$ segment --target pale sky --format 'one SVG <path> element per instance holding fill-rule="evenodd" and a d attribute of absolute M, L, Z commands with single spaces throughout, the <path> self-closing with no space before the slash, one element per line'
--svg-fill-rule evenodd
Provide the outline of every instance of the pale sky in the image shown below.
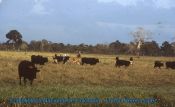
<path fill-rule="evenodd" d="M 174 21 L 175 13 L 175 0 L 0 0 L 0 42 L 4 42 L 7 40 L 5 36 L 8 31 L 14 29 L 18 30 L 22 34 L 25 41 L 38 40 L 46 39 L 55 42 L 59 42 L 74 44 L 84 43 L 88 44 L 105 43 L 109 43 L 118 40 L 122 42 L 129 42 L 133 40 L 133 39 L 130 33 L 135 30 L 139 27 L 143 27 L 153 33 L 153 39 L 159 43 L 160 43 L 166 40 L 170 42 L 175 41 L 171 38 L 175 37 L 175 19 Z"/>

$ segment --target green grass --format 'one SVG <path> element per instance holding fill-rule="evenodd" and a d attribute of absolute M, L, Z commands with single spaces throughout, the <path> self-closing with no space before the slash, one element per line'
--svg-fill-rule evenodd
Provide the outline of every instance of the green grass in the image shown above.
<path fill-rule="evenodd" d="M 97 104 L 54 104 L 50 105 L 46 104 L 39 104 L 27 105 L 30 106 L 70 106 L 74 107 L 79 106 L 93 106 L 118 106 L 127 107 L 154 106 L 158 105 L 162 106 L 167 105 L 171 107 L 175 106 L 175 71 L 170 69 L 169 70 L 162 68 L 161 70 L 153 68 L 154 61 L 159 60 L 164 61 L 175 60 L 175 58 L 171 57 L 142 57 L 138 58 L 134 57 L 134 65 L 128 68 L 122 67 L 117 69 L 114 65 L 115 61 L 115 55 L 105 55 L 87 54 L 82 56 L 91 57 L 96 57 L 100 59 L 100 63 L 94 66 L 87 65 L 83 65 L 83 66 L 70 63 L 64 64 L 53 64 L 52 57 L 55 53 L 33 52 L 26 52 L 28 53 L 20 52 L 9 52 L 1 51 L 0 54 L 0 101 L 6 101 L 10 98 L 97 98 L 101 99 L 108 98 L 151 98 L 160 97 L 160 101 L 155 104 L 128 104 L 124 103 L 116 104 L 103 104 L 105 103 Z M 38 56 L 38 54 L 49 57 L 49 61 L 46 65 L 42 66 L 37 66 L 41 71 L 37 76 L 37 80 L 34 80 L 33 86 L 30 86 L 28 81 L 27 86 L 19 86 L 19 80 L 17 70 L 18 65 L 21 60 L 30 60 L 30 56 L 34 54 Z M 122 59 L 128 60 L 131 56 L 117 55 Z M 70 54 L 71 57 L 75 57 L 77 55 Z"/>

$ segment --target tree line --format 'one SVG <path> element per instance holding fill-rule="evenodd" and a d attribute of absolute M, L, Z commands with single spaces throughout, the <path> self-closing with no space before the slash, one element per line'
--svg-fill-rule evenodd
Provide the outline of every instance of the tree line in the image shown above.
<path fill-rule="evenodd" d="M 61 52 L 72 53 L 76 53 L 80 51 L 83 53 L 103 54 L 120 54 L 131 55 L 135 55 L 138 53 L 140 54 L 138 55 L 153 56 L 175 56 L 175 42 L 171 43 L 167 42 L 169 41 L 164 41 L 159 47 L 159 44 L 155 41 L 147 41 L 145 40 L 145 36 L 142 35 L 144 34 L 143 31 L 140 33 L 138 32 L 145 29 L 139 29 L 135 32 L 133 32 L 134 37 L 135 37 L 134 41 L 133 41 L 129 43 L 123 43 L 118 40 L 115 41 L 108 44 L 104 44 L 88 45 L 83 43 L 78 45 L 74 45 L 61 43 L 56 43 L 49 41 L 45 39 L 37 41 L 35 40 L 33 40 L 29 43 L 23 40 L 22 39 L 22 35 L 17 30 L 13 30 L 9 31 L 6 35 L 7 41 L 8 42 L 0 43 L 0 50 L 13 51 L 11 50 L 18 51 L 33 51 L 52 52 Z M 140 47 L 138 49 L 138 44 L 141 40 L 142 42 L 142 43 Z"/>

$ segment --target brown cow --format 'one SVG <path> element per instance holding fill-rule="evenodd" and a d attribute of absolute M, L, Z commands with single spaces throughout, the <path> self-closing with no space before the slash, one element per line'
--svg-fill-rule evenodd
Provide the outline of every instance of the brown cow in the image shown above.
<path fill-rule="evenodd" d="M 19 78 L 20 80 L 20 86 L 21 84 L 21 80 L 22 76 L 24 79 L 24 83 L 26 86 L 26 79 L 28 79 L 28 81 L 29 79 L 31 86 L 33 81 L 36 77 L 36 73 L 40 71 L 36 69 L 38 68 L 35 67 L 35 63 L 34 65 L 33 63 L 29 61 L 24 60 L 22 61 L 21 61 L 18 67 Z"/>

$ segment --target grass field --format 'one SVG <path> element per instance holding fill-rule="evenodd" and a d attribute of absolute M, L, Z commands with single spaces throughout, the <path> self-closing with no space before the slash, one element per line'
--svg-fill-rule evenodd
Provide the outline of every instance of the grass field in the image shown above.
<path fill-rule="evenodd" d="M 49 106 L 53 107 L 54 106 L 75 107 L 80 106 L 84 107 L 88 106 L 93 107 L 104 107 L 108 106 L 117 107 L 117 106 L 124 107 L 156 107 L 154 106 L 161 107 L 175 107 L 175 70 L 167 69 L 163 68 L 159 70 L 153 68 L 154 61 L 157 60 L 166 61 L 175 60 L 175 58 L 171 57 L 148 57 L 144 56 L 139 58 L 134 57 L 134 65 L 127 68 L 123 67 L 117 69 L 114 65 L 116 55 L 106 55 L 86 54 L 81 56 L 92 57 L 96 57 L 100 59 L 100 63 L 94 66 L 86 65 L 79 65 L 68 63 L 64 65 L 62 64 L 53 64 L 52 56 L 56 53 L 26 52 L 9 52 L 1 51 L 0 54 L 0 99 L 1 105 L 7 105 L 2 103 L 10 98 L 97 98 L 101 99 L 108 98 L 155 98 L 159 97 L 160 99 L 157 103 L 151 104 L 136 103 L 138 104 L 121 103 L 111 104 L 113 103 L 105 104 L 107 103 L 93 104 L 49 104 L 33 104 L 28 106 L 39 107 L 37 106 L 45 107 Z M 42 71 L 37 74 L 37 78 L 34 82 L 31 87 L 28 82 L 27 86 L 19 86 L 18 70 L 17 69 L 18 65 L 21 60 L 30 60 L 30 56 L 34 54 L 46 56 L 49 58 L 49 62 L 43 66 L 36 66 Z M 126 59 L 129 60 L 130 56 L 117 55 L 122 59 Z M 10 105 L 13 106 L 26 106 L 28 105 Z M 71 57 L 75 57 L 75 54 L 70 54 Z"/>

